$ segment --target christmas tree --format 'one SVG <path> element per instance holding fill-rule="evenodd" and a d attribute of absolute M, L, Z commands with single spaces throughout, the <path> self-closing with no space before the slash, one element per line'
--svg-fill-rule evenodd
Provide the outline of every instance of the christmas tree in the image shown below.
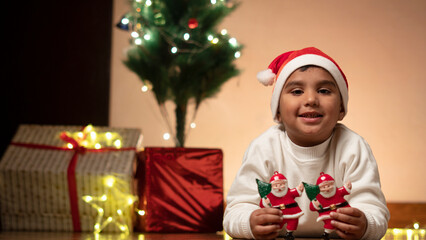
<path fill-rule="evenodd" d="M 228 0 L 131 0 L 131 12 L 124 16 L 118 26 L 131 32 L 130 42 L 131 46 L 127 52 L 127 59 L 123 62 L 130 70 L 136 73 L 145 86 L 149 86 L 154 94 L 163 116 L 167 122 L 177 147 L 184 147 L 186 132 L 186 118 L 189 102 L 194 103 L 194 117 L 201 103 L 206 99 L 215 95 L 226 81 L 240 73 L 234 64 L 235 59 L 240 58 L 240 51 L 242 47 L 235 38 L 230 37 L 225 29 L 220 31 L 216 29 L 219 23 L 239 5 Z M 164 103 L 169 100 L 175 103 L 175 110 L 176 122 L 174 132 L 171 126 Z"/>

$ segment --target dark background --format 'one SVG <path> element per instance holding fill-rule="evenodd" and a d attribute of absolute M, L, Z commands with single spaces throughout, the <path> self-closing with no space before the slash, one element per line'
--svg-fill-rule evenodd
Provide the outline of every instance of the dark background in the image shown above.
<path fill-rule="evenodd" d="M 2 111 L 0 157 L 10 142 L 19 124 L 84 125 L 90 124 L 104 126 L 109 124 L 110 59 L 111 50 L 112 0 L 68 1 L 47 0 L 49 1 L 1 1 L 1 16 L 2 31 L 1 44 L 2 48 L 1 95 Z"/>

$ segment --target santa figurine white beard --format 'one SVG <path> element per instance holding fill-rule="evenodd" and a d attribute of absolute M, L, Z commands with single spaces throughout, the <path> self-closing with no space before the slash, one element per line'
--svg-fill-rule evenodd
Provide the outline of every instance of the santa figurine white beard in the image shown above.
<path fill-rule="evenodd" d="M 328 191 L 329 192 L 320 192 L 321 195 L 325 198 L 329 198 L 333 197 L 336 193 L 336 186 L 333 186 L 333 189 Z"/>
<path fill-rule="evenodd" d="M 278 197 L 282 197 L 286 195 L 288 191 L 287 183 L 284 187 L 278 188 L 272 188 L 271 192 L 274 196 Z"/>

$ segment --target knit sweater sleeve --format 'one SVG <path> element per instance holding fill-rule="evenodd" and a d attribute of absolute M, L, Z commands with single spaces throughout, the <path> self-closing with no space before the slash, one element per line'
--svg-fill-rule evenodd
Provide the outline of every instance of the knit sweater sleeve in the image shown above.
<path fill-rule="evenodd" d="M 360 210 L 365 214 L 367 221 L 367 229 L 362 239 L 381 239 L 385 234 L 390 215 L 386 205 L 385 197 L 381 189 L 380 178 L 376 161 L 368 143 L 361 137 L 351 131 L 349 139 L 345 137 L 340 138 L 340 142 L 336 149 L 339 149 L 336 153 L 338 158 L 345 159 L 339 163 L 339 167 L 342 171 L 344 182 L 351 181 L 352 183 L 352 191 L 348 196 L 348 200 L 351 206 Z"/>
<path fill-rule="evenodd" d="M 226 200 L 227 204 L 224 215 L 223 226 L 226 233 L 234 238 L 242 238 L 253 239 L 254 237 L 251 231 L 250 224 L 250 217 L 254 210 L 260 209 L 259 204 L 261 199 L 257 189 L 256 178 L 267 183 L 275 168 L 270 152 L 274 150 L 271 150 L 270 144 L 266 144 L 266 152 L 262 139 L 257 139 L 251 143 L 244 156 L 242 164 L 228 192 Z"/>

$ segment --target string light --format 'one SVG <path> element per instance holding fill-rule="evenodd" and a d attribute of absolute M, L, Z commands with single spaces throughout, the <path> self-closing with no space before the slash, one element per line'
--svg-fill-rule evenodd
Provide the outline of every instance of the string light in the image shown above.
<path fill-rule="evenodd" d="M 169 140 L 170 138 L 170 134 L 168 133 L 164 133 L 163 136 L 164 141 L 165 140 Z"/>
<path fill-rule="evenodd" d="M 120 139 L 118 139 L 113 142 L 115 143 L 113 143 L 116 148 L 121 148 L 122 144 Z"/>
<path fill-rule="evenodd" d="M 195 128 L 196 127 L 196 123 L 192 122 L 190 125 L 191 128 Z"/>
<path fill-rule="evenodd" d="M 146 40 L 150 40 L 151 39 L 151 35 L 147 33 L 147 34 L 144 35 L 144 39 Z"/>
<path fill-rule="evenodd" d="M 147 0 L 145 3 L 147 7 L 148 5 L 148 7 L 152 5 L 152 4 L 151 0 Z"/>
<path fill-rule="evenodd" d="M 177 47 L 172 47 L 171 49 L 171 53 L 175 54 L 175 52 L 176 54 L 178 50 Z"/>
<path fill-rule="evenodd" d="M 134 38 L 138 38 L 139 37 L 139 33 L 135 31 L 134 30 L 131 34 L 132 37 Z"/>
<path fill-rule="evenodd" d="M 214 35 L 208 35 L 207 39 L 210 41 L 212 41 L 214 37 L 212 36 Z"/>
<path fill-rule="evenodd" d="M 236 58 L 240 58 L 241 54 L 240 51 L 236 51 L 238 52 L 235 52 L 234 57 Z"/>
<path fill-rule="evenodd" d="M 213 5 L 217 3 L 217 1 L 215 0 L 211 0 L 211 2 Z"/>
<path fill-rule="evenodd" d="M 226 29 L 222 29 L 221 32 L 222 35 L 226 35 L 227 34 L 227 30 Z"/>
<path fill-rule="evenodd" d="M 123 17 L 121 20 L 121 22 L 124 26 L 125 25 L 129 24 L 130 21 L 129 20 L 127 17 Z"/>
<path fill-rule="evenodd" d="M 92 125 L 87 125 L 82 131 L 74 132 L 67 132 L 66 134 L 77 142 L 79 146 L 82 146 L 86 148 L 93 149 L 101 149 L 103 146 L 121 148 L 122 143 L 121 142 L 121 137 L 118 133 L 114 132 L 96 132 Z M 71 143 L 67 143 L 66 147 L 70 149 L 76 148 Z"/>
<path fill-rule="evenodd" d="M 190 36 L 190 34 L 189 33 L 185 33 L 183 36 L 184 40 L 187 40 L 185 41 L 189 40 Z"/>
<path fill-rule="evenodd" d="M 112 133 L 111 132 L 107 132 L 106 131 L 105 136 L 107 140 L 111 140 L 112 138 Z"/>
<path fill-rule="evenodd" d="M 237 45 L 237 40 L 234 38 L 230 38 L 228 42 L 234 47 L 238 46 Z"/>
<path fill-rule="evenodd" d="M 95 140 L 97 136 L 97 133 L 93 131 L 91 132 L 90 133 L 90 138 L 93 140 Z"/>
<path fill-rule="evenodd" d="M 128 224 L 131 224 L 131 220 L 127 217 L 131 214 L 127 212 L 132 210 L 132 206 L 137 199 L 137 197 L 129 193 L 128 185 L 128 181 L 116 177 L 112 175 L 104 177 L 102 181 L 107 190 L 105 194 L 97 197 L 88 195 L 82 197 L 83 201 L 89 204 L 96 210 L 97 214 L 96 221 L 93 228 L 95 234 L 99 234 L 106 226 L 110 224 L 114 224 L 121 232 L 127 235 L 129 234 L 129 229 Z M 127 189 L 128 191 L 123 191 L 123 189 Z M 107 213 L 104 209 L 108 209 Z M 117 207 L 116 210 L 112 208 Z M 107 216 L 107 219 L 103 218 Z"/>
<path fill-rule="evenodd" d="M 148 90 L 148 86 L 145 85 L 141 87 L 141 91 L 143 92 L 147 92 Z"/>
<path fill-rule="evenodd" d="M 135 41 L 134 41 L 136 45 L 141 45 L 142 43 L 142 39 L 138 38 L 136 38 Z"/>
<path fill-rule="evenodd" d="M 214 44 L 217 44 L 219 41 L 219 39 L 217 38 L 213 38 L 211 42 Z"/>
<path fill-rule="evenodd" d="M 419 229 L 420 226 L 418 222 L 417 222 L 413 224 L 414 229 Z"/>

